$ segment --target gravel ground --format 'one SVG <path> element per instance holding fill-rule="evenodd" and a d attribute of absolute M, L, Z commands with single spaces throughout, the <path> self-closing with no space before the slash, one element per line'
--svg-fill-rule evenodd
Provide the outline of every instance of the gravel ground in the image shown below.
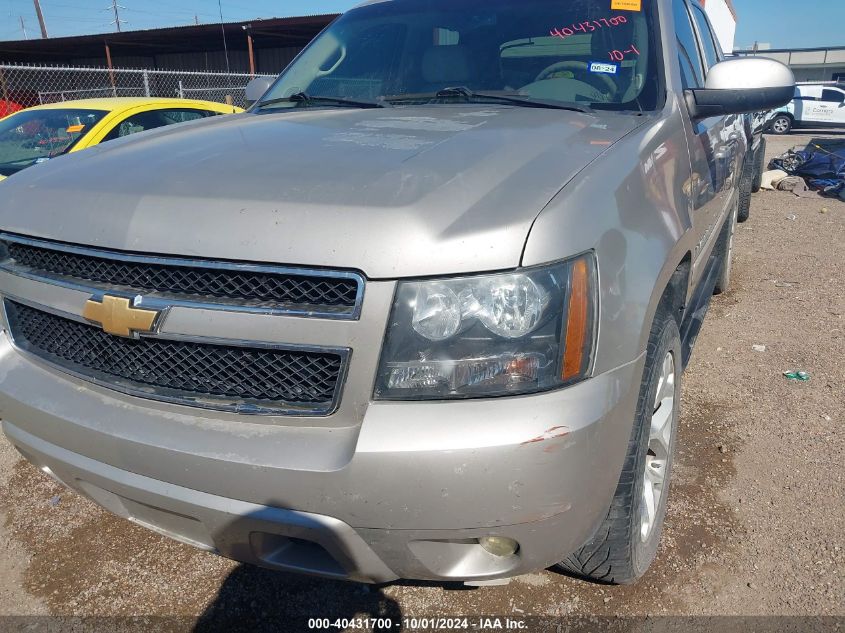
<path fill-rule="evenodd" d="M 845 203 L 821 198 L 798 198 L 784 191 L 755 194 L 750 221 L 737 229 L 733 290 L 714 300 L 685 379 L 679 452 L 663 543 L 657 562 L 644 579 L 632 587 L 609 587 L 587 584 L 548 570 L 521 577 L 504 586 L 472 590 L 421 583 L 402 583 L 373 587 L 286 575 L 243 566 L 168 540 L 112 516 L 59 486 L 22 460 L 0 439 L 0 512 L 6 523 L 0 532 L 0 615 L 135 616 L 182 616 L 227 629 L 251 622 L 250 618 L 387 616 L 444 616 L 461 614 L 618 616 L 639 615 L 821 615 L 845 617 L 845 468 L 845 369 L 843 336 L 845 307 Z M 769 137 L 770 156 L 811 138 L 795 135 L 786 138 Z M 811 382 L 788 382 L 781 372 L 795 369 L 809 371 Z M 192 620 L 183 620 L 176 628 L 190 628 Z"/>

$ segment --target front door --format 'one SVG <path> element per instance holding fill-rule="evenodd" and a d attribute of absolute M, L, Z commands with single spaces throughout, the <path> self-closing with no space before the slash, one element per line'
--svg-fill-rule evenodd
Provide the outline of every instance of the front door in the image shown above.
<path fill-rule="evenodd" d="M 691 186 L 692 213 L 694 229 L 699 238 L 693 254 L 693 282 L 703 272 L 718 235 L 718 229 L 730 203 L 742 150 L 741 139 L 745 136 L 742 116 L 728 116 L 687 122 L 687 133 L 692 173 Z M 707 71 L 721 59 L 708 23 L 703 14 L 691 13 L 686 0 L 675 0 L 673 6 L 682 79 L 685 89 L 703 87 Z M 692 11 L 700 11 L 693 4 Z"/>

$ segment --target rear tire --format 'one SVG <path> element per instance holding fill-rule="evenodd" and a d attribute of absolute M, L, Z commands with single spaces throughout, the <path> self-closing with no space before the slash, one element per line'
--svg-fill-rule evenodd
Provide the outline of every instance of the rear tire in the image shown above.
<path fill-rule="evenodd" d="M 558 565 L 563 571 L 586 579 L 609 584 L 627 584 L 635 581 L 646 572 L 656 556 L 665 516 L 680 407 L 682 356 L 680 334 L 670 306 L 664 303 L 658 310 L 650 334 L 643 378 L 633 428 L 623 469 L 609 512 L 596 534 L 589 542 Z"/>
<path fill-rule="evenodd" d="M 730 284 L 732 271 L 734 238 L 740 205 L 739 200 L 730 215 L 726 221 L 726 225 L 723 229 L 724 233 L 721 237 L 721 243 L 718 247 L 721 249 L 720 260 L 720 273 L 714 289 L 714 294 L 718 295 L 727 292 L 730 288 Z"/>
<path fill-rule="evenodd" d="M 759 145 L 754 158 L 754 173 L 751 190 L 753 194 L 760 191 L 762 182 L 762 176 L 765 166 L 765 158 L 767 143 L 765 138 L 762 138 Z"/>
<path fill-rule="evenodd" d="M 738 187 L 738 205 L 737 220 L 740 224 L 746 222 L 750 216 L 751 199 L 754 177 L 754 162 L 756 162 L 756 156 L 749 160 L 747 160 L 743 168 Z"/>
<path fill-rule="evenodd" d="M 784 135 L 789 134 L 793 126 L 793 119 L 789 116 L 785 114 L 778 114 L 771 124 L 770 129 L 773 134 L 780 135 Z"/>

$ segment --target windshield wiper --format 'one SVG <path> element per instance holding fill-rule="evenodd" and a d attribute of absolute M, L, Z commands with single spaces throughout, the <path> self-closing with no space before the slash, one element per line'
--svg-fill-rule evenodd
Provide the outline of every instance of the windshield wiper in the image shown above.
<path fill-rule="evenodd" d="M 383 102 L 379 101 L 374 101 L 356 100 L 339 97 L 313 96 L 301 91 L 288 97 L 276 98 L 259 102 L 256 107 L 260 109 L 264 107 L 282 103 L 294 103 L 306 105 L 320 104 L 346 106 L 362 108 L 384 108 L 389 106 Z"/>
<path fill-rule="evenodd" d="M 390 102 L 429 100 L 451 98 L 461 98 L 467 101 L 495 102 L 527 107 L 568 110 L 585 113 L 590 113 L 594 111 L 588 106 L 574 103 L 524 98 L 517 95 L 510 95 L 476 92 L 464 86 L 446 88 L 434 93 L 399 95 L 383 97 L 385 101 Z"/>

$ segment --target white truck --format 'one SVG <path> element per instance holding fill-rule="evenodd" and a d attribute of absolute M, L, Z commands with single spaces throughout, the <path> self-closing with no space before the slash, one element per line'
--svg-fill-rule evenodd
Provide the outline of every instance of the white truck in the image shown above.
<path fill-rule="evenodd" d="M 770 126 L 771 133 L 782 135 L 787 134 L 794 128 L 800 128 L 845 127 L 845 82 L 832 82 L 799 83 L 796 87 L 795 97 L 789 104 L 776 111 Z"/>

